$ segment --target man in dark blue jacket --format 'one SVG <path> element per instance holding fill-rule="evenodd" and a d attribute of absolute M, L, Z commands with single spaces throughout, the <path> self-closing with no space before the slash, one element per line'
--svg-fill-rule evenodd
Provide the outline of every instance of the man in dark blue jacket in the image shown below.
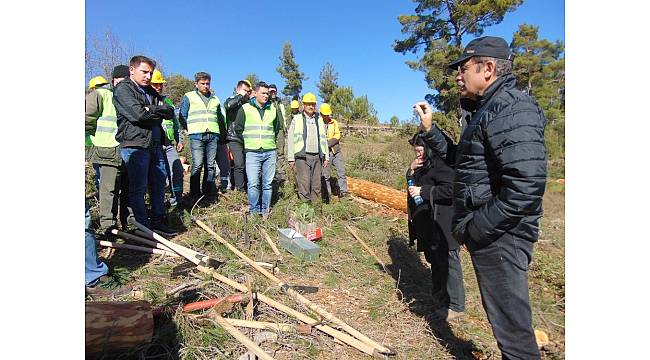
<path fill-rule="evenodd" d="M 454 238 L 469 250 L 477 278 L 483 304 L 504 359 L 540 359 L 534 335 L 528 288 L 528 267 L 532 259 L 533 244 L 538 239 L 539 219 L 542 215 L 542 198 L 545 190 L 547 154 L 544 139 L 545 118 L 541 109 L 531 97 L 516 88 L 516 81 L 512 73 L 512 55 L 505 40 L 488 36 L 473 40 L 468 44 L 460 58 L 450 64 L 450 68 L 458 71 L 456 78 L 463 100 L 462 105 L 472 116 L 463 131 L 457 146 L 436 126 L 432 126 L 432 108 L 422 101 L 414 106 L 421 119 L 424 140 L 454 164 L 455 172 L 453 201 L 454 209 L 452 228 Z"/>

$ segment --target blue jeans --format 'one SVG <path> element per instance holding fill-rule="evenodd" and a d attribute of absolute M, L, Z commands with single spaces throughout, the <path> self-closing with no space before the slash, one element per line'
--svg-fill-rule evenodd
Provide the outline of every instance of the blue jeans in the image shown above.
<path fill-rule="evenodd" d="M 206 195 L 213 195 L 215 191 L 216 155 L 218 146 L 219 134 L 215 133 L 204 133 L 200 134 L 189 134 L 192 159 L 192 163 L 190 179 L 190 197 L 197 198 L 201 196 L 201 171 L 205 164 L 207 168 L 203 181 L 202 192 Z"/>
<path fill-rule="evenodd" d="M 129 189 L 128 194 L 128 200 L 131 211 L 136 221 L 145 226 L 149 227 L 153 224 L 159 224 L 165 215 L 164 198 L 167 177 L 165 160 L 162 153 L 160 144 L 149 148 L 144 148 L 126 147 L 121 149 L 121 155 L 127 169 Z M 149 189 L 151 208 L 151 223 L 149 219 L 144 199 L 148 187 Z"/>
<path fill-rule="evenodd" d="M 108 274 L 108 266 L 104 263 L 98 260 L 97 256 L 94 232 L 90 227 L 91 218 L 87 201 L 85 204 L 85 282 L 86 286 L 91 286 L 95 284 L 101 276 Z"/>
<path fill-rule="evenodd" d="M 183 193 L 183 184 L 184 170 L 180 161 L 178 153 L 174 145 L 163 145 L 163 150 L 167 161 L 166 166 L 167 164 L 166 170 L 169 177 L 171 193 L 173 198 L 180 199 Z"/>
<path fill-rule="evenodd" d="M 251 214 L 268 213 L 272 194 L 272 181 L 275 175 L 276 155 L 276 150 L 272 150 L 261 152 L 246 152 L 246 172 L 248 180 L 248 185 L 247 192 Z M 260 186 L 260 172 L 262 177 L 261 190 L 262 194 L 261 199 L 261 204 L 259 204 Z"/>
<path fill-rule="evenodd" d="M 486 246 L 481 246 L 471 240 L 468 245 L 480 292 L 483 305 L 486 312 L 503 359 L 539 359 L 540 355 L 536 342 L 532 325 L 532 317 L 529 299 L 528 276 L 528 267 L 532 259 L 533 243 L 505 233 L 500 238 Z"/>

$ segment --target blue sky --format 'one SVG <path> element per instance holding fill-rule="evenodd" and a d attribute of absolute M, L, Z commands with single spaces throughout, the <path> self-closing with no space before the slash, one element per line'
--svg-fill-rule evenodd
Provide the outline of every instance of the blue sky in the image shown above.
<path fill-rule="evenodd" d="M 310 91 L 318 95 L 316 84 L 325 61 L 332 63 L 339 76 L 338 85 L 352 86 L 355 96 L 367 95 L 377 111 L 381 121 L 386 122 L 395 114 L 404 121 L 412 117 L 412 105 L 431 91 L 426 85 L 423 72 L 410 70 L 404 61 L 416 59 L 414 54 L 403 55 L 392 50 L 394 40 L 403 38 L 397 16 L 401 14 L 412 14 L 416 4 L 408 0 L 374 1 L 331 1 L 323 2 L 285 1 L 175 1 L 167 0 L 148 3 L 120 0 L 108 1 L 86 0 L 85 30 L 87 35 L 101 35 L 108 27 L 124 43 L 135 50 L 155 59 L 163 65 L 164 75 L 179 73 L 191 79 L 196 71 L 206 71 L 212 74 L 212 86 L 222 101 L 232 93 L 233 86 L 248 73 L 254 72 L 264 81 L 283 87 L 284 82 L 276 70 L 284 41 L 290 41 L 299 67 L 309 78 L 303 85 L 303 93 Z M 509 42 L 520 23 L 538 24 L 541 38 L 564 41 L 564 0 L 526 0 L 515 12 L 507 14 L 503 22 L 487 29 L 485 35 L 502 36 Z"/>

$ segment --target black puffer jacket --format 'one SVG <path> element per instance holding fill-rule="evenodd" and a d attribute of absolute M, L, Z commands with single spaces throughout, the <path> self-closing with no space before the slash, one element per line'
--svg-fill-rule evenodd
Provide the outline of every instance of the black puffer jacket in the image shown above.
<path fill-rule="evenodd" d="M 143 89 L 147 94 L 152 96 L 153 103 L 149 103 L 145 96 L 138 89 L 138 85 L 129 78 L 127 78 L 115 86 L 113 100 L 116 109 L 118 130 L 116 134 L 116 139 L 122 147 L 150 147 L 155 140 L 162 144 L 164 140 L 164 131 L 161 125 L 163 119 L 170 119 L 174 117 L 174 108 L 164 103 L 162 98 L 150 85 Z M 156 126 L 160 128 L 161 139 L 152 139 L 152 129 Z"/>
<path fill-rule="evenodd" d="M 231 141 L 242 142 L 236 135 L 234 129 L 234 124 L 238 110 L 249 100 L 247 96 L 244 96 L 240 94 L 237 94 L 226 99 L 224 106 L 226 112 L 227 132 L 226 140 L 229 142 Z"/>
<path fill-rule="evenodd" d="M 539 218 L 543 215 L 542 198 L 545 190 L 547 154 L 544 139 L 545 118 L 541 109 L 533 99 L 515 87 L 516 81 L 513 75 L 509 74 L 496 80 L 476 103 L 476 109 L 461 136 L 459 144 L 454 147 L 435 125 L 423 138 L 439 152 L 455 152 L 454 160 L 455 169 L 453 235 L 461 243 L 467 243 L 470 249 L 485 246 L 506 234 L 532 242 L 537 241 L 539 230 Z"/>

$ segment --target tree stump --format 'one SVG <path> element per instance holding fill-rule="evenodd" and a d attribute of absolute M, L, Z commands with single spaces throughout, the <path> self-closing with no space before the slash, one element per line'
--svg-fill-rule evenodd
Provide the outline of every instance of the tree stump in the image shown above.
<path fill-rule="evenodd" d="M 407 212 L 407 194 L 398 190 L 396 190 L 386 186 L 364 180 L 347 177 L 348 188 L 349 192 L 362 198 L 386 205 L 391 208 Z"/>
<path fill-rule="evenodd" d="M 122 302 L 98 301 L 85 303 L 85 345 L 87 357 L 98 357 L 126 351 L 151 342 L 154 324 L 152 310 L 150 304 L 146 301 Z"/>

